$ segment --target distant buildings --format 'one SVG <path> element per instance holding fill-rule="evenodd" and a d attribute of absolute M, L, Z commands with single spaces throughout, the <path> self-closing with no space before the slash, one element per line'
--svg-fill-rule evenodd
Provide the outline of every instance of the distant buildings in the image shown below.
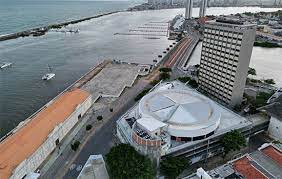
<path fill-rule="evenodd" d="M 197 169 L 197 173 L 191 175 L 182 179 L 267 179 L 282 178 L 282 145 L 268 144 L 263 144 L 259 149 L 249 154 L 244 155 L 225 164 L 209 171 L 206 171 L 202 168 Z"/>
<path fill-rule="evenodd" d="M 185 157 L 193 163 L 203 160 L 222 153 L 223 152 L 220 140 L 224 134 L 232 130 L 238 130 L 243 133 L 246 137 L 258 131 L 266 130 L 268 125 L 268 121 L 263 121 L 251 122 L 247 119 L 238 115 L 196 91 L 188 87 L 183 83 L 176 81 L 158 85 L 148 94 L 141 99 L 139 103 L 123 115 L 117 122 L 117 135 L 121 142 L 130 144 L 138 151 L 155 159 L 169 155 Z"/>
<path fill-rule="evenodd" d="M 200 19 L 201 17 L 205 17 L 206 13 L 207 3 L 208 5 L 208 0 L 201 0 L 199 14 Z"/>
<path fill-rule="evenodd" d="M 206 93 L 214 99 L 221 102 L 226 105 L 233 107 L 236 105 L 240 105 L 242 100 L 246 79 L 247 77 L 249 64 L 256 32 L 256 25 L 252 24 L 245 24 L 238 20 L 223 18 L 206 23 L 204 31 L 204 35 L 200 65 L 199 80 L 199 86 L 200 90 Z"/>
<path fill-rule="evenodd" d="M 5 138 L 0 143 L 0 179 L 6 179 L 35 178 L 40 174 L 34 173 L 36 170 L 49 155 L 53 152 L 55 148 L 60 146 L 60 143 L 68 133 L 82 117 L 92 104 L 92 99 L 89 93 L 80 89 L 73 89 L 63 93 L 43 107 L 40 111 L 21 123 Z"/>
<path fill-rule="evenodd" d="M 106 167 L 105 162 L 102 155 L 90 155 L 90 156 L 86 162 L 79 175 L 77 179 L 109 179 L 109 176 Z"/>
<path fill-rule="evenodd" d="M 193 4 L 193 0 L 186 0 L 185 7 L 185 19 L 191 19 L 192 17 Z"/>
<path fill-rule="evenodd" d="M 277 140 L 278 140 L 282 141 L 282 95 L 280 94 L 281 95 L 270 104 L 262 108 L 271 116 L 270 121 L 270 122 L 268 130 L 270 136 Z"/>

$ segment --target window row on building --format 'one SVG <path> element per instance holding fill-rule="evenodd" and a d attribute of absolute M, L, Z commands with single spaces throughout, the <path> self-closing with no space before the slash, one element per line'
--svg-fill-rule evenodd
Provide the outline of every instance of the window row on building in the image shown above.
<path fill-rule="evenodd" d="M 242 38 L 238 38 L 240 37 L 236 34 L 230 34 L 230 36 L 228 35 L 224 35 L 214 34 L 206 32 L 204 34 L 205 39 L 206 38 L 208 38 L 221 40 L 225 41 L 228 40 L 241 42 L 242 40 Z"/>
<path fill-rule="evenodd" d="M 234 80 L 229 80 L 229 77 L 227 76 L 223 76 L 216 74 L 212 74 L 207 72 L 203 72 L 199 75 L 202 77 L 207 80 L 215 83 L 224 87 L 225 88 L 229 89 L 229 90 L 233 88 L 234 84 Z"/>
<path fill-rule="evenodd" d="M 207 84 L 200 82 L 201 86 L 200 89 L 208 94 L 209 96 L 217 101 L 220 101 L 224 103 L 224 104 L 228 104 L 231 99 L 228 95 L 227 97 L 226 94 L 222 92 L 218 91 L 216 91 L 212 88 L 210 88 L 212 87 L 207 85 Z"/>
<path fill-rule="evenodd" d="M 221 35 L 226 36 L 230 38 L 230 37 L 232 38 L 234 37 L 241 38 L 242 40 L 243 34 L 242 32 L 230 31 L 223 29 L 218 29 L 218 27 L 215 28 L 217 29 L 211 28 L 206 26 L 204 32 L 207 33 L 215 35 Z"/>
<path fill-rule="evenodd" d="M 232 89 L 229 88 L 231 87 L 225 84 L 227 83 L 221 84 L 212 82 L 211 80 L 202 76 L 198 77 L 200 78 L 201 84 L 209 85 L 208 86 L 209 88 L 215 90 L 219 91 L 223 93 L 224 91 L 224 95 L 225 93 L 227 98 L 227 96 L 231 97 L 232 93 Z"/>
<path fill-rule="evenodd" d="M 216 60 L 217 61 L 221 60 L 222 62 L 226 61 L 225 62 L 229 61 L 227 62 L 234 61 L 237 65 L 238 59 L 238 57 L 236 56 L 232 56 L 231 54 L 221 53 L 216 50 L 212 51 L 213 50 L 205 51 L 207 50 L 202 50 L 202 56 L 206 56 L 204 57 L 209 58 Z"/>
<path fill-rule="evenodd" d="M 235 78 L 236 71 L 233 69 L 231 68 L 234 68 L 227 65 L 220 66 L 218 65 L 208 64 L 208 62 L 211 62 L 207 60 L 200 63 L 204 66 L 202 67 L 204 70 L 208 70 L 209 72 L 215 74 L 213 73 L 220 75 L 225 75 L 225 77 L 227 73 L 229 75 L 234 78 Z M 203 58 L 200 60 L 204 60 Z"/>
<path fill-rule="evenodd" d="M 210 67 L 214 69 L 217 69 L 223 71 L 223 73 L 229 72 L 227 73 L 231 72 L 231 74 L 235 75 L 237 66 L 234 62 L 234 64 L 229 63 L 224 61 L 225 62 L 215 60 L 212 58 L 208 58 L 204 56 L 203 55 L 202 59 L 200 59 L 204 61 L 202 62 L 205 66 Z"/>
<path fill-rule="evenodd" d="M 225 52 L 230 52 L 235 51 L 232 53 L 239 52 L 240 52 L 240 47 L 239 45 L 235 46 L 237 45 L 233 45 L 229 43 L 219 43 L 221 44 L 215 43 L 209 43 L 204 41 L 202 47 L 205 48 L 210 48 L 219 50 Z"/>

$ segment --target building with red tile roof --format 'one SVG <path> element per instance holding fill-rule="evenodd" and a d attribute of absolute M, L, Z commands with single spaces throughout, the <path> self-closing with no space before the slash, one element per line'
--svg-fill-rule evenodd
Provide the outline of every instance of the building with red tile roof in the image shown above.
<path fill-rule="evenodd" d="M 231 161 L 223 165 L 209 171 L 205 171 L 200 167 L 195 174 L 189 176 L 184 178 L 185 179 L 244 179 L 274 179 L 272 178 L 282 179 L 282 151 L 279 147 L 275 145 L 270 143 L 271 144 L 266 144 L 262 145 L 259 149 L 249 154 L 247 154 L 241 157 Z"/>

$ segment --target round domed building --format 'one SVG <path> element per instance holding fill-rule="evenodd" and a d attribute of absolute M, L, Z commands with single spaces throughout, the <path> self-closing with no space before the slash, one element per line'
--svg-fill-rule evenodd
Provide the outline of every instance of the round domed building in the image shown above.
<path fill-rule="evenodd" d="M 215 107 L 212 101 L 199 95 L 192 90 L 159 89 L 159 90 L 150 93 L 141 99 L 138 108 L 138 112 L 140 119 L 137 120 L 137 123 L 145 130 L 151 126 L 157 125 L 162 126 L 162 129 L 170 135 L 172 139 L 184 141 L 192 141 L 202 139 L 214 133 L 218 126 L 220 122 L 220 111 Z M 147 123 L 142 122 L 147 120 Z"/>

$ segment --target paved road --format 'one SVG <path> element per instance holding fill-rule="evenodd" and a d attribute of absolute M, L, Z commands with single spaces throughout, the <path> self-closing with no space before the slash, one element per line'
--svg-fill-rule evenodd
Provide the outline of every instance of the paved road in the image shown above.
<path fill-rule="evenodd" d="M 56 161 L 44 176 L 40 177 L 45 179 L 54 178 L 65 178 L 69 179 L 77 177 L 82 167 L 85 163 L 89 156 L 95 154 L 101 154 L 105 155 L 115 143 L 115 132 L 116 120 L 122 115 L 131 107 L 135 104 L 134 97 L 142 90 L 149 85 L 149 81 L 147 81 L 140 79 L 132 88 L 128 89 L 112 104 L 102 112 L 104 118 L 104 122 L 98 127 L 94 126 L 94 128 L 91 134 L 85 143 L 81 146 L 79 151 L 73 153 L 69 156 L 65 156 L 63 155 L 59 158 Z M 114 113 L 109 112 L 109 108 L 114 108 Z"/>

